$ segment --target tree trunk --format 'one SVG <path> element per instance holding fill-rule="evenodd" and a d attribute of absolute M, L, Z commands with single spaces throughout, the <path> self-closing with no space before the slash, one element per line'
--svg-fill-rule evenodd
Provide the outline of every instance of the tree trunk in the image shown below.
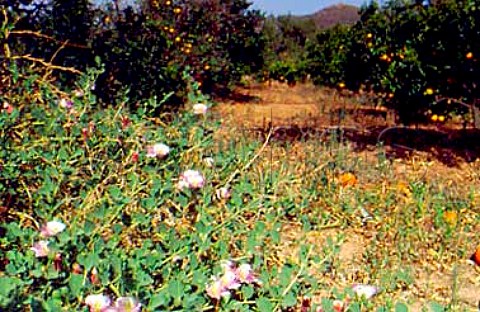
<path fill-rule="evenodd" d="M 474 104 L 473 106 L 472 104 L 472 108 L 474 120 L 474 125 L 475 129 L 480 129 L 480 106 Z"/>

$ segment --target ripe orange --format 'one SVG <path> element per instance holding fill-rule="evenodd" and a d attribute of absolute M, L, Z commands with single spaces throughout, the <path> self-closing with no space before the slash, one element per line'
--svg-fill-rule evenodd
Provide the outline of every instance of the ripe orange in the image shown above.
<path fill-rule="evenodd" d="M 472 260 L 476 265 L 480 265 L 480 244 L 476 249 L 474 253 L 471 257 L 470 260 Z"/>
<path fill-rule="evenodd" d="M 441 115 L 439 116 L 438 117 L 438 121 L 440 122 L 444 122 L 445 120 L 445 116 Z"/>
<path fill-rule="evenodd" d="M 454 225 L 457 223 L 457 217 L 458 219 L 457 213 L 458 212 L 449 210 L 444 212 L 443 217 L 446 223 L 453 226 Z"/>
<path fill-rule="evenodd" d="M 473 57 L 473 53 L 472 52 L 468 52 L 465 57 L 468 59 L 472 59 Z"/>
<path fill-rule="evenodd" d="M 177 14 L 181 13 L 181 9 L 177 7 L 177 8 L 174 9 L 174 13 Z"/>
<path fill-rule="evenodd" d="M 345 88 L 346 85 L 344 84 L 346 83 L 340 82 L 338 85 L 339 88 Z"/>
<path fill-rule="evenodd" d="M 384 54 L 380 56 L 380 59 L 386 61 L 389 59 L 388 55 L 386 54 Z"/>
<path fill-rule="evenodd" d="M 431 116 L 431 121 L 435 122 L 438 121 L 438 115 L 435 114 Z"/>
<path fill-rule="evenodd" d="M 371 39 L 373 37 L 372 33 L 368 33 L 367 36 L 368 39 Z"/>
<path fill-rule="evenodd" d="M 351 172 L 347 172 L 342 174 L 341 174 L 339 178 L 339 183 L 342 187 L 353 186 L 357 184 L 357 180 L 356 176 L 352 173 Z"/>
<path fill-rule="evenodd" d="M 425 90 L 425 94 L 428 95 L 433 95 L 434 91 L 432 88 L 428 88 Z"/>

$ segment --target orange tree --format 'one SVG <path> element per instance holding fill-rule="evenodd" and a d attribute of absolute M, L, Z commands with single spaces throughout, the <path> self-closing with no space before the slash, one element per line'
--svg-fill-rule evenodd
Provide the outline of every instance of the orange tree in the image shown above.
<path fill-rule="evenodd" d="M 285 15 L 276 17 L 272 16 L 265 18 L 263 25 L 263 32 L 265 43 L 264 52 L 264 60 L 265 62 L 263 70 L 260 76 L 265 80 L 272 79 L 282 82 L 286 82 L 292 85 L 298 81 L 302 81 L 306 79 L 304 56 L 306 44 L 314 37 L 316 29 L 313 19 Z"/>
<path fill-rule="evenodd" d="M 310 49 L 308 61 L 315 66 L 310 67 L 314 82 L 334 84 L 342 82 L 349 88 L 356 89 L 362 86 L 373 91 L 384 100 L 384 103 L 393 107 L 398 111 L 401 121 L 408 122 L 439 114 L 444 116 L 460 114 L 479 110 L 475 105 L 478 95 L 477 84 L 480 76 L 476 64 L 479 51 L 479 36 L 480 16 L 477 10 L 478 1 L 473 0 L 460 2 L 448 0 L 433 4 L 416 1 L 410 3 L 402 1 L 390 1 L 385 7 L 380 7 L 375 2 L 361 9 L 361 21 L 349 29 L 333 30 L 318 36 L 317 41 Z"/>
<path fill-rule="evenodd" d="M 348 54 L 351 49 L 352 39 L 352 33 L 349 26 L 337 26 L 337 27 L 324 31 L 317 35 L 316 42 L 307 46 L 307 67 L 314 83 L 318 84 L 333 85 L 345 81 L 345 77 L 348 70 L 347 66 L 348 62 Z"/>
<path fill-rule="evenodd" d="M 29 29 L 35 31 L 34 41 L 25 36 L 13 38 L 10 47 L 16 47 L 15 54 L 27 53 L 46 60 L 52 60 L 58 65 L 71 66 L 83 71 L 100 61 L 104 66 L 104 72 L 96 82 L 95 93 L 108 104 L 120 94 L 126 93 L 132 104 L 155 95 L 162 98 L 169 94 L 169 103 L 176 105 L 184 102 L 186 94 L 193 88 L 199 88 L 208 93 L 226 92 L 242 75 L 260 69 L 263 63 L 261 26 L 262 16 L 256 11 L 250 9 L 250 4 L 245 0 L 218 1 L 214 0 L 144 0 L 128 6 L 120 6 L 117 0 L 102 6 L 94 6 L 88 1 L 53 1 L 39 8 L 35 1 L 26 1 L 33 9 L 26 13 L 20 11 L 20 20 L 14 27 L 19 30 Z M 23 6 L 14 6 L 13 2 L 7 4 L 12 11 L 23 10 Z M 57 76 L 67 82 L 72 80 L 64 72 Z"/>
<path fill-rule="evenodd" d="M 244 74 L 261 68 L 263 62 L 262 55 L 263 43 L 260 31 L 261 16 L 255 11 L 249 10 L 250 4 L 243 0 L 220 1 L 208 0 L 201 1 L 183 0 L 150 0 L 142 2 L 139 12 L 131 8 L 124 10 L 119 14 L 112 14 L 112 10 L 106 10 L 106 15 L 101 20 L 109 22 L 99 27 L 99 32 L 94 41 L 96 53 L 106 62 L 106 72 L 100 82 L 102 88 L 109 91 L 113 85 L 129 87 L 132 97 L 143 98 L 155 95 L 164 95 L 172 91 L 173 97 L 172 101 L 178 100 L 183 101 L 189 84 L 184 78 L 186 74 L 192 78 L 198 88 L 207 93 L 219 93 L 228 92 L 230 87 Z"/>

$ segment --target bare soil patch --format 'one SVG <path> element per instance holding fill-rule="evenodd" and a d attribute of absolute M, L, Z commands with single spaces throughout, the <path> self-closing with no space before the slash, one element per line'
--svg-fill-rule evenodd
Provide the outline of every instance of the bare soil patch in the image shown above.
<path fill-rule="evenodd" d="M 380 150 L 384 152 L 392 171 L 389 180 L 380 181 L 365 174 L 358 177 L 361 188 L 386 199 L 386 190 L 396 188 L 406 181 L 420 181 L 447 194 L 449 201 L 471 196 L 471 206 L 459 212 L 459 225 L 466 224 L 471 231 L 460 233 L 456 245 L 450 241 L 446 250 L 462 249 L 466 255 L 458 258 L 458 253 L 450 255 L 439 254 L 442 243 L 426 239 L 429 245 L 419 249 L 412 248 L 412 257 L 389 266 L 393 276 L 407 264 L 413 271 L 409 273 L 414 279 L 394 294 L 394 299 L 406 302 L 413 311 L 420 311 L 433 300 L 443 304 L 454 303 L 463 310 L 476 312 L 480 296 L 480 269 L 469 263 L 467 255 L 472 253 L 480 242 L 480 225 L 475 221 L 480 211 L 480 132 L 473 129 L 462 129 L 461 125 L 451 120 L 444 124 L 421 124 L 410 126 L 396 125 L 394 112 L 378 107 L 365 95 L 342 94 L 339 90 L 320 88 L 307 84 L 302 84 L 291 87 L 277 82 L 270 85 L 253 84 L 249 87 L 238 89 L 235 97 L 222 101 L 215 111 L 225 127 L 241 129 L 262 137 L 273 128 L 272 142 L 288 142 L 288 152 L 271 149 L 277 163 L 288 161 L 302 162 L 315 153 L 307 154 L 305 142 L 311 139 L 328 141 L 333 135 L 352 148 L 352 156 L 361 159 L 375 170 Z M 323 282 L 330 287 L 344 288 L 359 282 L 371 282 L 365 268 L 373 268 L 374 253 L 392 253 L 391 257 L 398 257 L 394 253 L 398 239 L 378 230 L 386 223 L 397 224 L 391 218 L 401 217 L 403 208 L 401 204 L 392 211 L 385 211 L 385 220 L 374 220 L 371 226 L 362 226 L 355 224 L 345 227 L 333 226 L 305 233 L 300 225 L 294 222 L 283 227 L 281 253 L 284 259 L 294 258 L 301 241 L 316 244 L 320 253 L 329 238 L 338 239 L 339 249 L 331 261 L 337 264 L 334 271 L 322 276 Z M 434 216 L 425 216 L 415 225 L 423 232 L 436 231 Z M 400 193 L 405 192 L 405 207 L 411 207 L 410 191 L 397 189 Z M 384 276 L 386 272 L 376 272 L 376 276 Z M 323 296 L 332 295 L 327 290 Z"/>

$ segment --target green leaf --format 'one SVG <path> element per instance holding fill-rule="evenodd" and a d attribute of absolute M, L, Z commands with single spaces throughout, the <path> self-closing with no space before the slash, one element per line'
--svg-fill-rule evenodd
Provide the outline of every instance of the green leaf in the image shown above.
<path fill-rule="evenodd" d="M 295 295 L 291 292 L 290 292 L 285 296 L 283 297 L 282 302 L 282 307 L 286 308 L 290 307 L 294 307 L 296 304 L 297 303 L 297 299 Z"/>
<path fill-rule="evenodd" d="M 168 299 L 165 293 L 163 292 L 151 296 L 149 304 L 148 306 L 150 310 L 156 309 L 157 308 L 161 306 L 165 307 L 167 305 L 168 301 Z"/>
<path fill-rule="evenodd" d="M 249 285 L 245 285 L 247 286 L 242 287 L 242 292 L 244 299 L 248 300 L 249 299 L 253 296 L 255 292 L 253 287 Z"/>
<path fill-rule="evenodd" d="M 122 196 L 123 198 L 122 191 L 119 187 L 115 186 L 110 186 L 108 189 L 108 191 L 110 195 L 114 200 L 118 200 L 122 198 Z"/>
<path fill-rule="evenodd" d="M 257 307 L 259 311 L 266 312 L 273 311 L 273 306 L 271 302 L 266 298 L 265 297 L 261 297 L 256 300 Z"/>
<path fill-rule="evenodd" d="M 78 263 L 84 266 L 87 271 L 90 271 L 93 267 L 98 265 L 100 261 L 98 254 L 92 253 L 91 254 L 84 256 L 86 255 L 79 255 L 77 259 Z"/>
<path fill-rule="evenodd" d="M 431 307 L 432 312 L 444 312 L 445 310 L 445 308 L 441 305 L 440 304 L 435 302 L 431 302 L 430 305 L 430 309 Z"/>
<path fill-rule="evenodd" d="M 82 289 L 84 285 L 85 280 L 83 275 L 79 274 L 73 274 L 70 276 L 69 283 L 69 288 L 72 295 L 76 297 L 79 296 Z"/>
<path fill-rule="evenodd" d="M 11 292 L 22 285 L 22 281 L 20 279 L 16 278 L 4 277 L 0 277 L 0 296 L 3 297 L 8 297 Z"/>
<path fill-rule="evenodd" d="M 184 286 L 181 282 L 177 280 L 173 280 L 173 281 L 169 283 L 168 288 L 169 294 L 176 300 L 181 299 L 184 293 Z"/>
<path fill-rule="evenodd" d="M 408 312 L 409 310 L 407 306 L 403 303 L 397 303 L 395 306 L 395 312 Z"/>

